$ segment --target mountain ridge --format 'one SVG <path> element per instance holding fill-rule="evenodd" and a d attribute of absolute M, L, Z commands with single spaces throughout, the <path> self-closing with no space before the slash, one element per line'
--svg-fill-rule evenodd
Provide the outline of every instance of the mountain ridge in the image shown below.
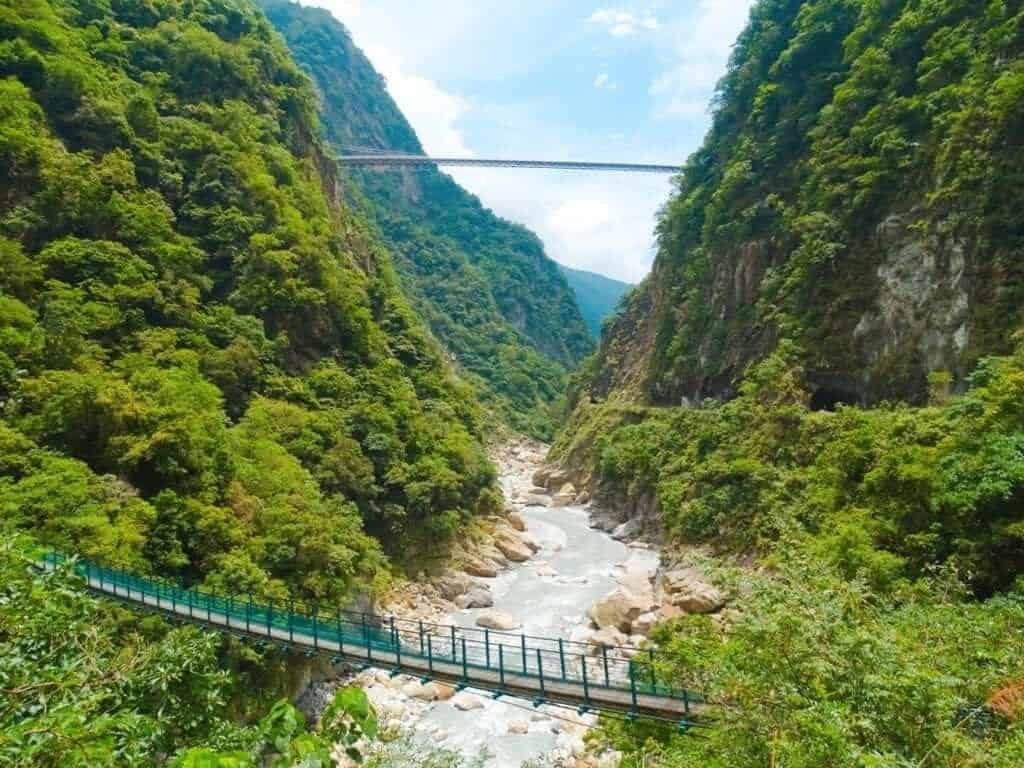
<path fill-rule="evenodd" d="M 617 311 L 623 298 L 635 285 L 609 277 L 597 272 L 572 268 L 560 263 L 559 268 L 566 277 L 576 296 L 581 312 L 588 327 L 595 338 L 599 339 L 604 321 Z"/>
<path fill-rule="evenodd" d="M 463 374 L 481 391 L 486 404 L 514 428 L 539 437 L 551 437 L 567 372 L 595 348 L 569 285 L 534 233 L 496 216 L 446 175 L 430 167 L 415 169 L 346 169 L 343 177 L 351 181 L 347 194 L 354 204 L 366 211 L 393 252 L 404 288 Z M 260 0 L 261 7 L 285 38 L 300 65 L 309 73 L 320 94 L 320 111 L 326 139 L 336 147 L 359 146 L 420 154 L 424 151 L 414 131 L 386 90 L 386 83 L 352 39 L 345 25 L 324 9 L 307 8 L 287 0 Z"/>

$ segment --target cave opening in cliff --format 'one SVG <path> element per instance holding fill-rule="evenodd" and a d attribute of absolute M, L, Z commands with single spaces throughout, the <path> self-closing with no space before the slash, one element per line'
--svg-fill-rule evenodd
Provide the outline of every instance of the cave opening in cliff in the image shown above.
<path fill-rule="evenodd" d="M 855 405 L 859 402 L 857 395 L 848 391 L 839 388 L 831 387 L 820 387 L 814 391 L 809 404 L 810 409 L 816 411 L 834 411 L 841 405 Z"/>

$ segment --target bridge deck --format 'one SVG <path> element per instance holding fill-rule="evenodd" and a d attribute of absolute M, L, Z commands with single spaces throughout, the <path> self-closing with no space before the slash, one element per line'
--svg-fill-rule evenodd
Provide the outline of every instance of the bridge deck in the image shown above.
<path fill-rule="evenodd" d="M 588 656 L 596 647 L 581 646 L 583 653 L 573 653 L 579 644 L 550 639 L 397 620 L 366 614 L 303 612 L 255 603 L 250 599 L 225 598 L 77 561 L 75 567 L 91 590 L 137 606 L 158 611 L 198 624 L 306 651 L 485 690 L 530 699 L 632 714 L 686 720 L 698 713 L 702 706 L 700 696 L 656 684 L 653 663 L 648 671 L 636 660 L 623 658 L 621 653 L 632 649 L 600 649 L 597 657 Z M 51 570 L 65 559 L 59 555 L 47 555 L 42 565 Z"/>
<path fill-rule="evenodd" d="M 369 166 L 384 167 L 433 165 L 508 168 L 531 168 L 538 169 L 602 171 L 665 174 L 674 174 L 680 171 L 679 166 L 635 163 L 527 160 L 513 160 L 505 159 L 437 157 L 392 153 L 378 153 L 374 154 L 343 155 L 337 158 L 339 164 L 347 166 Z"/>

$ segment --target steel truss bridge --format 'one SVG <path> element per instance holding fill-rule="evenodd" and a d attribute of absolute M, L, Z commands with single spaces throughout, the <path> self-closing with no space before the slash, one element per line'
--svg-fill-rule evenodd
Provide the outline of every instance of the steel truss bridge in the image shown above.
<path fill-rule="evenodd" d="M 706 706 L 701 695 L 673 687 L 659 677 L 659 654 L 651 649 L 613 647 L 483 629 L 457 627 L 342 610 L 328 611 L 295 602 L 279 605 L 256 602 L 252 596 L 223 596 L 125 572 L 50 552 L 41 561 L 42 569 L 71 568 L 94 594 L 118 600 L 133 608 L 238 637 L 262 647 L 276 646 L 286 653 L 300 653 L 308 657 L 324 655 L 334 663 L 344 662 L 449 683 L 460 689 L 469 687 L 490 692 L 496 698 L 504 696 L 526 699 L 534 705 L 549 704 L 575 707 L 581 714 L 590 711 L 670 721 L 684 731 L 700 723 L 697 719 Z"/>
<path fill-rule="evenodd" d="M 352 154 L 343 154 L 336 159 L 341 166 L 370 167 L 461 166 L 503 168 L 527 168 L 565 170 L 600 171 L 664 174 L 674 174 L 680 171 L 679 166 L 632 163 L 552 161 L 440 157 L 404 153 L 362 150 Z"/>

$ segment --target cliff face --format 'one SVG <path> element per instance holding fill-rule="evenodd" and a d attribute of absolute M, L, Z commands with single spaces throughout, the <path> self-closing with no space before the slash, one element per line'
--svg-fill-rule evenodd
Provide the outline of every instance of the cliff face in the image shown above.
<path fill-rule="evenodd" d="M 539 239 L 525 228 L 499 218 L 446 175 L 433 168 L 412 169 L 349 169 L 343 172 L 350 201 L 370 216 L 392 253 L 403 287 L 466 378 L 474 382 L 490 409 L 518 429 L 540 437 L 550 436 L 553 422 L 550 410 L 565 388 L 565 371 L 593 350 L 594 345 L 571 290 L 556 264 L 547 257 Z M 344 26 L 326 11 L 281 0 L 259 0 L 269 19 L 285 38 L 297 62 L 310 75 L 317 89 L 324 135 L 336 149 L 355 146 L 418 153 L 424 152 L 413 130 L 387 92 L 386 83 L 356 46 Z"/>
<path fill-rule="evenodd" d="M 592 389 L 600 397 L 617 391 L 657 404 L 672 404 L 708 397 L 729 399 L 748 365 L 765 357 L 784 338 L 802 350 L 815 405 L 924 397 L 930 372 L 947 371 L 959 384 L 982 355 L 1005 353 L 1024 316 L 1024 231 L 1013 202 L 1024 178 L 1024 72 L 1020 6 L 1001 2 L 915 2 L 854 3 L 843 0 L 763 0 L 755 6 L 718 90 L 713 125 L 702 147 L 688 160 L 659 224 L 660 247 L 654 271 L 604 337 Z"/>

